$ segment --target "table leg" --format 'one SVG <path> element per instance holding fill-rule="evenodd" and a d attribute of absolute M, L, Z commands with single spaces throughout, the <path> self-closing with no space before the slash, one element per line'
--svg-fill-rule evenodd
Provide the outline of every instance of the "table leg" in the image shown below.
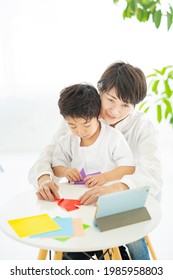
<path fill-rule="evenodd" d="M 40 249 L 39 252 L 37 259 L 38 260 L 46 260 L 47 254 L 48 254 L 48 250 Z"/>

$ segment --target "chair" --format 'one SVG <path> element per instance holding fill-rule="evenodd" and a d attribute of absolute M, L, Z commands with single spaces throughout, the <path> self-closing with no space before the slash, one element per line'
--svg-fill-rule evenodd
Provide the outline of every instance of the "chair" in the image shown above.
<path fill-rule="evenodd" d="M 121 254 L 118 247 L 113 247 L 115 248 L 111 248 L 108 250 L 103 250 L 104 258 L 106 260 L 111 260 L 109 259 L 116 260 L 122 260 Z M 153 260 L 157 260 L 158 259 L 151 242 L 149 237 L 147 234 L 146 238 L 146 242 L 149 250 L 149 252 Z M 39 252 L 37 259 L 38 260 L 46 260 L 48 252 L 48 250 L 40 249 Z M 55 250 L 54 255 L 54 260 L 62 260 L 62 257 L 63 253 L 61 252 L 56 252 Z M 51 255 L 50 258 L 51 260 Z M 129 257 L 130 259 L 130 256 Z"/>
<path fill-rule="evenodd" d="M 154 249 L 150 240 L 149 236 L 147 234 L 146 239 L 146 241 L 150 254 L 151 255 L 153 260 L 157 260 L 158 259 Z"/>
<path fill-rule="evenodd" d="M 153 260 L 157 260 L 158 259 L 154 249 L 150 240 L 149 236 L 148 235 L 144 238 L 146 238 L 146 243 L 148 247 L 149 253 L 151 257 Z M 110 249 L 112 253 L 112 259 L 115 260 L 122 260 L 122 258 L 118 247 L 114 248 L 112 248 Z M 130 256 L 129 257 L 130 259 Z"/>

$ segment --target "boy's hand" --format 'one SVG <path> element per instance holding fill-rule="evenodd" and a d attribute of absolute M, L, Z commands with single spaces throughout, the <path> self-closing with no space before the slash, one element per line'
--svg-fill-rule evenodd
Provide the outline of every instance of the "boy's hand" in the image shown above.
<path fill-rule="evenodd" d="M 64 176 L 65 174 L 65 177 L 69 180 L 67 181 L 73 182 L 77 182 L 83 180 L 81 173 L 75 168 L 70 168 L 72 169 L 68 169 L 66 170 Z"/>
<path fill-rule="evenodd" d="M 53 201 L 56 199 L 54 198 L 59 198 L 58 187 L 58 185 L 53 181 L 49 179 L 50 180 L 42 180 L 41 183 L 37 183 L 39 184 L 39 188 L 37 192 L 36 193 L 37 197 L 41 200 Z"/>
<path fill-rule="evenodd" d="M 102 185 L 106 183 L 106 180 L 104 174 L 96 174 L 98 175 L 94 175 L 86 176 L 84 179 L 85 183 L 86 181 L 85 186 L 89 187 L 89 188 L 94 186 L 97 185 L 101 186 Z"/>

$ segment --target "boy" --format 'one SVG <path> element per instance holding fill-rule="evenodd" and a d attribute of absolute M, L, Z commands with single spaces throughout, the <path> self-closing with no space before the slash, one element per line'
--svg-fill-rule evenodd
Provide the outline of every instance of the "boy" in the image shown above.
<path fill-rule="evenodd" d="M 126 174 L 132 174 L 135 170 L 132 153 L 123 135 L 118 131 L 101 121 L 99 121 L 99 117 L 101 105 L 101 101 L 97 91 L 93 86 L 86 84 L 76 84 L 71 86 L 70 86 L 61 91 L 60 98 L 58 103 L 61 115 L 62 115 L 69 126 L 70 130 L 66 135 L 61 137 L 58 142 L 52 157 L 52 164 L 54 175 L 60 178 L 64 177 L 71 182 L 77 182 L 83 179 L 80 171 L 83 167 L 87 175 L 101 171 L 101 174 L 86 176 L 84 179 L 86 186 L 91 187 L 98 185 L 102 185 L 111 181 L 119 180 Z"/>

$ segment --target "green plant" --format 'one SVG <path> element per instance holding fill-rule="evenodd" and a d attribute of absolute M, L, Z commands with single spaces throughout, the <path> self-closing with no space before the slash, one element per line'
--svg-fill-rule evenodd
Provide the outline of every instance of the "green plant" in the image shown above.
<path fill-rule="evenodd" d="M 160 69 L 162 70 L 154 69 L 154 73 L 151 74 L 147 76 L 148 86 L 148 91 L 146 99 L 142 102 L 139 108 L 139 110 L 143 110 L 146 114 L 150 108 L 151 110 L 153 107 L 156 111 L 157 120 L 159 123 L 164 119 L 168 120 L 170 124 L 172 124 L 173 126 L 173 65 L 169 66 L 167 66 Z"/>
<path fill-rule="evenodd" d="M 162 120 L 166 119 L 169 123 L 173 125 L 173 65 L 163 67 L 162 70 L 154 69 L 154 73 L 147 76 L 148 85 L 148 89 L 147 96 L 140 106 L 139 109 L 147 113 L 151 108 L 156 110 L 157 121 L 160 123 Z M 139 22 L 144 22 L 148 21 L 151 17 L 156 29 L 160 27 L 162 17 L 166 15 L 167 21 L 167 28 L 168 32 L 173 22 L 173 9 L 171 5 L 167 2 L 167 7 L 165 10 L 165 1 L 155 0 L 125 0 L 126 6 L 123 12 L 123 18 L 129 18 L 136 17 Z M 118 3 L 120 0 L 113 0 L 114 3 Z"/>
<path fill-rule="evenodd" d="M 159 1 L 161 0 L 125 0 L 126 2 L 126 7 L 123 12 L 123 18 L 129 18 L 136 17 L 137 20 L 141 22 L 145 22 L 152 18 L 153 24 L 154 22 L 156 28 L 160 28 L 159 27 L 163 16 L 167 18 L 167 29 L 169 30 L 173 22 L 173 10 L 172 6 L 168 3 L 167 2 L 166 12 L 165 9 L 165 0 Z M 118 3 L 120 1 L 118 0 L 113 0 L 114 3 Z"/>

